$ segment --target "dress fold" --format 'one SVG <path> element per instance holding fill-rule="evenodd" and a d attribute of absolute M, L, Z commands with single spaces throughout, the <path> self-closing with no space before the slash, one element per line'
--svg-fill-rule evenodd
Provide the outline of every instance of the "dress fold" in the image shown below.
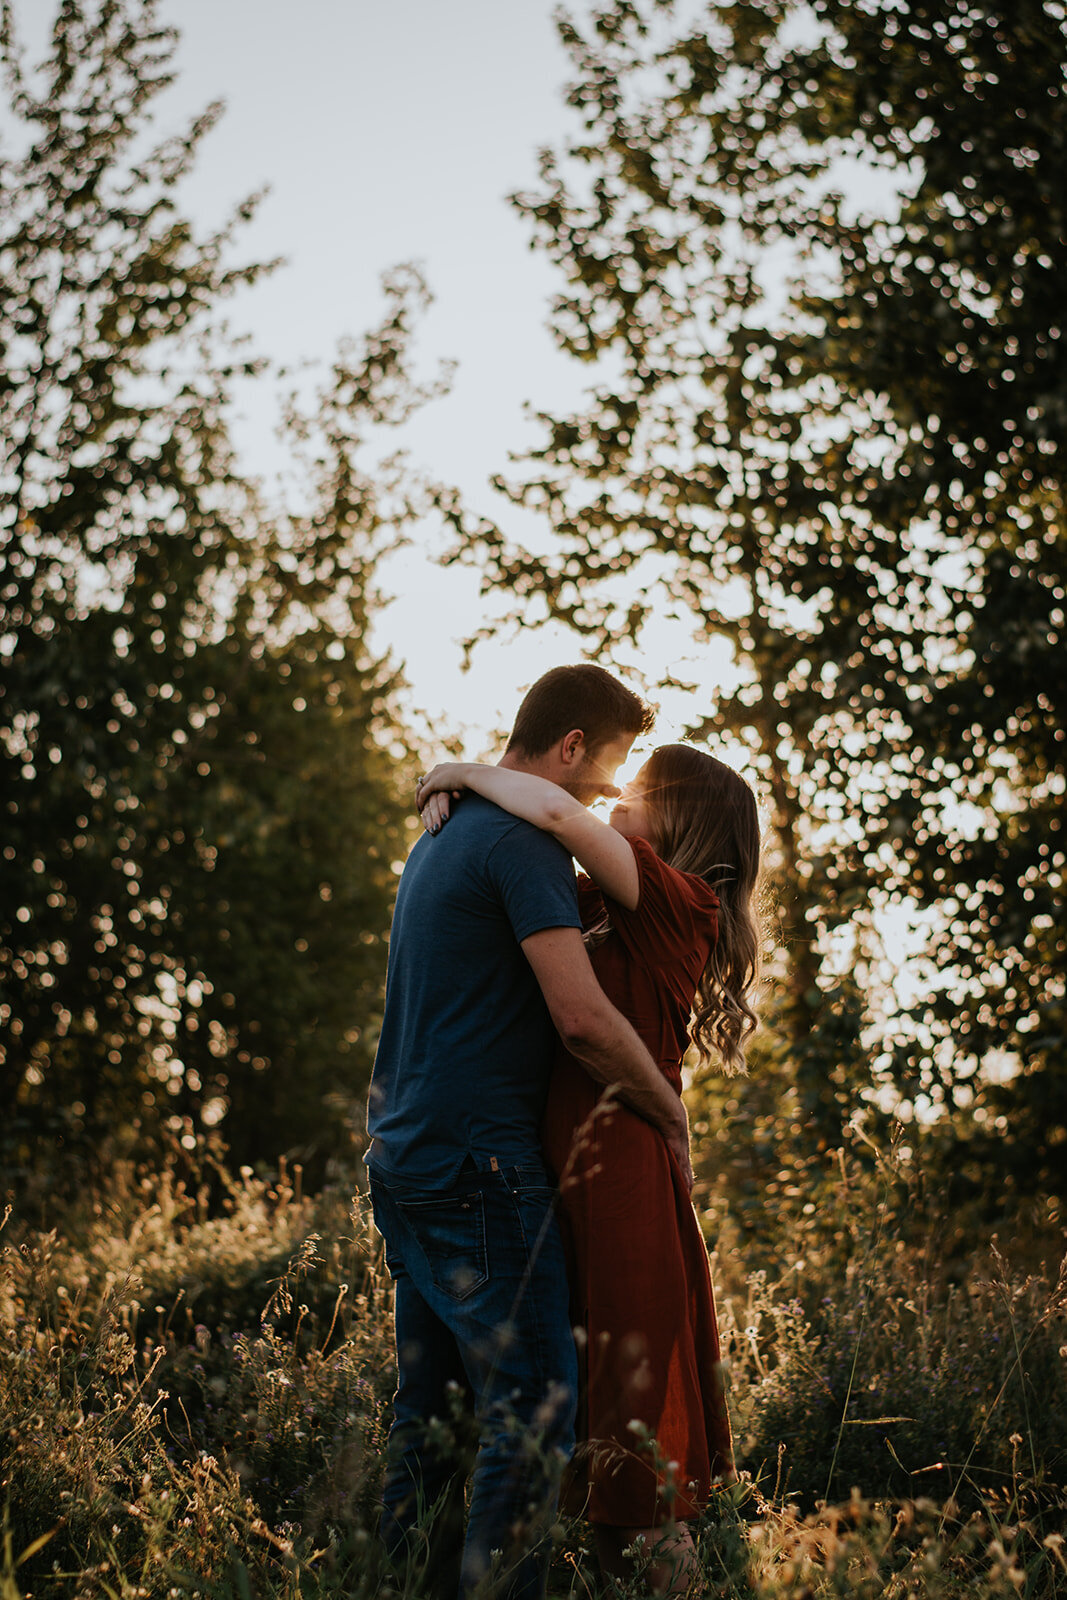
<path fill-rule="evenodd" d="M 591 1079 L 577 1060 L 561 1049 L 551 1077 L 543 1134 L 546 1155 L 557 1174 L 583 1380 L 579 1414 L 579 1444 L 567 1494 L 568 1506 L 595 1522 L 622 1527 L 648 1527 L 696 1516 L 707 1502 L 712 1484 L 734 1467 L 713 1290 L 707 1253 L 685 1181 L 659 1132 Z M 702 880 L 668 867 L 644 840 L 632 840 L 640 878 L 639 906 L 630 911 L 602 896 L 587 878 L 578 880 L 583 925 L 596 927 L 607 912 L 612 930 L 590 951 L 594 969 L 607 996 L 634 1027 L 676 1092 L 681 1092 L 681 1069 L 695 989 L 717 935 L 717 896 Z"/>

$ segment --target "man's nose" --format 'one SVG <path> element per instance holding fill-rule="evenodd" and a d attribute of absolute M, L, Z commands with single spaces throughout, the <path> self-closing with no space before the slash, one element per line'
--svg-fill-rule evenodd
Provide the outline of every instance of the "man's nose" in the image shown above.
<path fill-rule="evenodd" d="M 601 786 L 601 793 L 604 798 L 618 798 L 621 793 L 620 788 L 613 784 L 608 783 Z"/>

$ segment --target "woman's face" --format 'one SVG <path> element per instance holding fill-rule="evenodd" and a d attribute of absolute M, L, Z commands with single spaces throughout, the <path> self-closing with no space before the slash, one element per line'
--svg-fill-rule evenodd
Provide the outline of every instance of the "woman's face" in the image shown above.
<path fill-rule="evenodd" d="M 647 762 L 622 789 L 620 797 L 610 814 L 610 825 L 625 838 L 642 838 L 656 848 L 655 828 L 651 810 L 644 796 L 647 780 L 648 766 Z"/>

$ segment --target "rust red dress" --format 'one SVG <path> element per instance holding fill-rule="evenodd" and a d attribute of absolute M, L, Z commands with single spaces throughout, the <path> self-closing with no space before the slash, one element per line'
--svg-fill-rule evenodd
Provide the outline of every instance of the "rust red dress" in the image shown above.
<path fill-rule="evenodd" d="M 545 1152 L 560 1178 L 562 1223 L 570 1261 L 573 1317 L 578 1328 L 584 1381 L 579 1413 L 579 1440 L 567 1504 L 595 1522 L 634 1529 L 694 1517 L 707 1502 L 711 1483 L 734 1467 L 714 1302 L 706 1249 L 684 1180 L 661 1135 L 600 1088 L 573 1057 L 562 1052 L 551 1077 L 544 1131 Z M 693 995 L 716 935 L 717 896 L 702 880 L 668 867 L 644 840 L 632 840 L 640 881 L 639 905 L 631 912 L 603 896 L 586 877 L 578 881 L 583 924 L 594 925 L 607 907 L 613 930 L 590 954 L 604 992 L 633 1026 L 679 1094 Z"/>

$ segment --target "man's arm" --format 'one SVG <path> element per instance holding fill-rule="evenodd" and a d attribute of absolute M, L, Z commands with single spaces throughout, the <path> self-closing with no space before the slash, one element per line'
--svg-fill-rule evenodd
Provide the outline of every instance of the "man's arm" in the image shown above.
<path fill-rule="evenodd" d="M 554 1023 L 566 1047 L 600 1083 L 618 1085 L 620 1099 L 658 1129 L 675 1156 L 689 1188 L 693 1182 L 686 1111 L 632 1026 L 609 1001 L 595 978 L 579 929 L 559 927 L 541 930 L 522 941 L 522 948 L 542 991 Z"/>

